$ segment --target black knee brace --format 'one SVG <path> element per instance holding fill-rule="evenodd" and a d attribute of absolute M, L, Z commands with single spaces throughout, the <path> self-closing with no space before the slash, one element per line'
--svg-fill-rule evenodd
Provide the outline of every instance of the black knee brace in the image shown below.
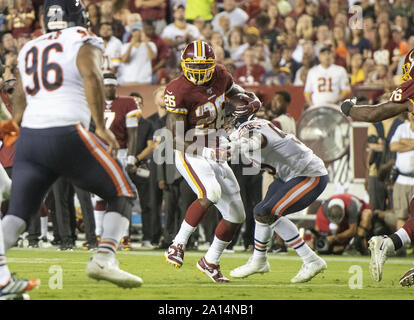
<path fill-rule="evenodd" d="M 270 213 L 271 214 L 262 214 L 264 215 L 256 214 L 254 216 L 255 220 L 261 223 L 270 225 L 274 223 L 279 217 L 274 215 Z"/>

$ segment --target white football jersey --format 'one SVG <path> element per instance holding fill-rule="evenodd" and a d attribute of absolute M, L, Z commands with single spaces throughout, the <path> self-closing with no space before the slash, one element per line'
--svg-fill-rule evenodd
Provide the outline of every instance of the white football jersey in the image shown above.
<path fill-rule="evenodd" d="M 117 38 L 113 36 L 112 36 L 105 47 L 104 48 L 104 55 L 103 72 L 110 72 L 112 68 L 118 68 L 121 62 L 122 50 L 123 45 L 121 41 Z"/>
<path fill-rule="evenodd" d="M 85 128 L 89 128 L 91 113 L 86 100 L 83 81 L 76 63 L 79 50 L 84 44 L 88 43 L 103 50 L 103 40 L 82 27 L 73 27 L 43 35 L 25 44 L 19 53 L 18 60 L 18 66 L 22 80 L 23 88 L 26 94 L 27 106 L 23 116 L 22 126 L 30 128 L 46 128 L 82 124 Z"/>
<path fill-rule="evenodd" d="M 348 76 L 346 70 L 342 67 L 334 64 L 325 70 L 320 64 L 310 69 L 307 76 L 304 92 L 307 93 L 312 94 L 312 101 L 313 105 L 331 104 L 336 103 L 340 95 L 341 91 L 350 91 L 350 86 Z"/>
<path fill-rule="evenodd" d="M 234 136 L 238 139 L 248 138 L 250 133 L 259 133 L 265 137 L 267 141 L 266 145 L 261 148 L 261 152 L 255 152 L 249 153 L 248 157 L 252 161 L 254 165 L 269 169 L 281 179 L 286 182 L 293 178 L 302 176 L 311 177 L 323 176 L 328 174 L 323 161 L 313 153 L 314 152 L 301 142 L 292 134 L 286 134 L 269 121 L 265 120 L 257 119 L 246 122 L 239 127 L 237 131 L 237 136 L 232 133 L 232 141 Z"/>

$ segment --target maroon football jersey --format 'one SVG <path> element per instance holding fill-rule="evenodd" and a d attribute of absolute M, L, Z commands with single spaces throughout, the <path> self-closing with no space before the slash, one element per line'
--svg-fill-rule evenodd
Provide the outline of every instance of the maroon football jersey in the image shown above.
<path fill-rule="evenodd" d="M 106 127 L 110 129 L 114 134 L 119 144 L 121 149 L 127 148 L 127 144 L 128 138 L 127 128 L 132 127 L 136 127 L 138 124 L 137 118 L 136 118 L 138 111 L 137 105 L 134 98 L 130 97 L 119 97 L 112 101 L 107 101 L 104 114 L 106 123 Z"/>
<path fill-rule="evenodd" d="M 187 116 L 188 124 L 188 129 L 196 129 L 196 135 L 205 135 L 208 129 L 219 129 L 223 127 L 224 121 L 224 115 L 223 104 L 225 100 L 225 94 L 233 86 L 233 79 L 230 73 L 221 64 L 216 66 L 212 79 L 204 85 L 196 85 L 187 80 L 183 75 L 171 81 L 167 86 L 165 92 L 165 96 L 166 110 L 170 112 L 182 114 Z"/>
<path fill-rule="evenodd" d="M 410 112 L 414 113 L 414 79 L 409 80 L 403 83 L 396 89 L 392 92 L 390 99 L 390 101 L 400 103 L 404 102 L 408 100 L 411 102 L 412 106 Z"/>

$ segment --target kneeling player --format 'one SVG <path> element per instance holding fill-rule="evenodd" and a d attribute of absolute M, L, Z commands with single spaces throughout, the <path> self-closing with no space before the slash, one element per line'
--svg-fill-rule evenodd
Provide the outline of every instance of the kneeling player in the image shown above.
<path fill-rule="evenodd" d="M 248 121 L 244 122 L 231 136 L 231 143 L 255 164 L 271 169 L 277 177 L 270 186 L 264 200 L 256 205 L 254 212 L 256 222 L 253 255 L 246 264 L 231 271 L 230 276 L 238 278 L 243 278 L 255 273 L 264 273 L 270 270 L 267 260 L 267 251 L 270 240 L 274 231 L 291 247 L 296 251 L 303 261 L 302 267 L 296 276 L 290 280 L 294 283 L 310 281 L 314 276 L 326 269 L 327 265 L 304 241 L 301 237 L 296 226 L 285 216 L 302 210 L 315 201 L 324 190 L 328 182 L 327 171 L 322 161 L 312 151 L 290 134 L 285 133 L 277 128 L 270 121 L 255 119 Z M 260 149 L 260 153 L 245 153 Z M 249 134 L 254 136 L 249 138 Z"/>

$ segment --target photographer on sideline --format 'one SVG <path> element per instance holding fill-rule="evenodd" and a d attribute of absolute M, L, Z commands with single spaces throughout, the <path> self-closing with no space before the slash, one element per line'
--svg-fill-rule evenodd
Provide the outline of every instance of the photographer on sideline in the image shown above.
<path fill-rule="evenodd" d="M 316 214 L 315 229 L 319 234 L 314 241 L 315 250 L 322 254 L 342 254 L 348 244 L 350 244 L 352 238 L 354 238 L 352 245 L 357 251 L 363 255 L 367 255 L 367 244 L 366 239 L 370 232 L 373 213 L 369 204 L 351 194 L 339 194 L 331 197 L 321 205 Z M 327 241 L 322 241 L 324 236 Z"/>

